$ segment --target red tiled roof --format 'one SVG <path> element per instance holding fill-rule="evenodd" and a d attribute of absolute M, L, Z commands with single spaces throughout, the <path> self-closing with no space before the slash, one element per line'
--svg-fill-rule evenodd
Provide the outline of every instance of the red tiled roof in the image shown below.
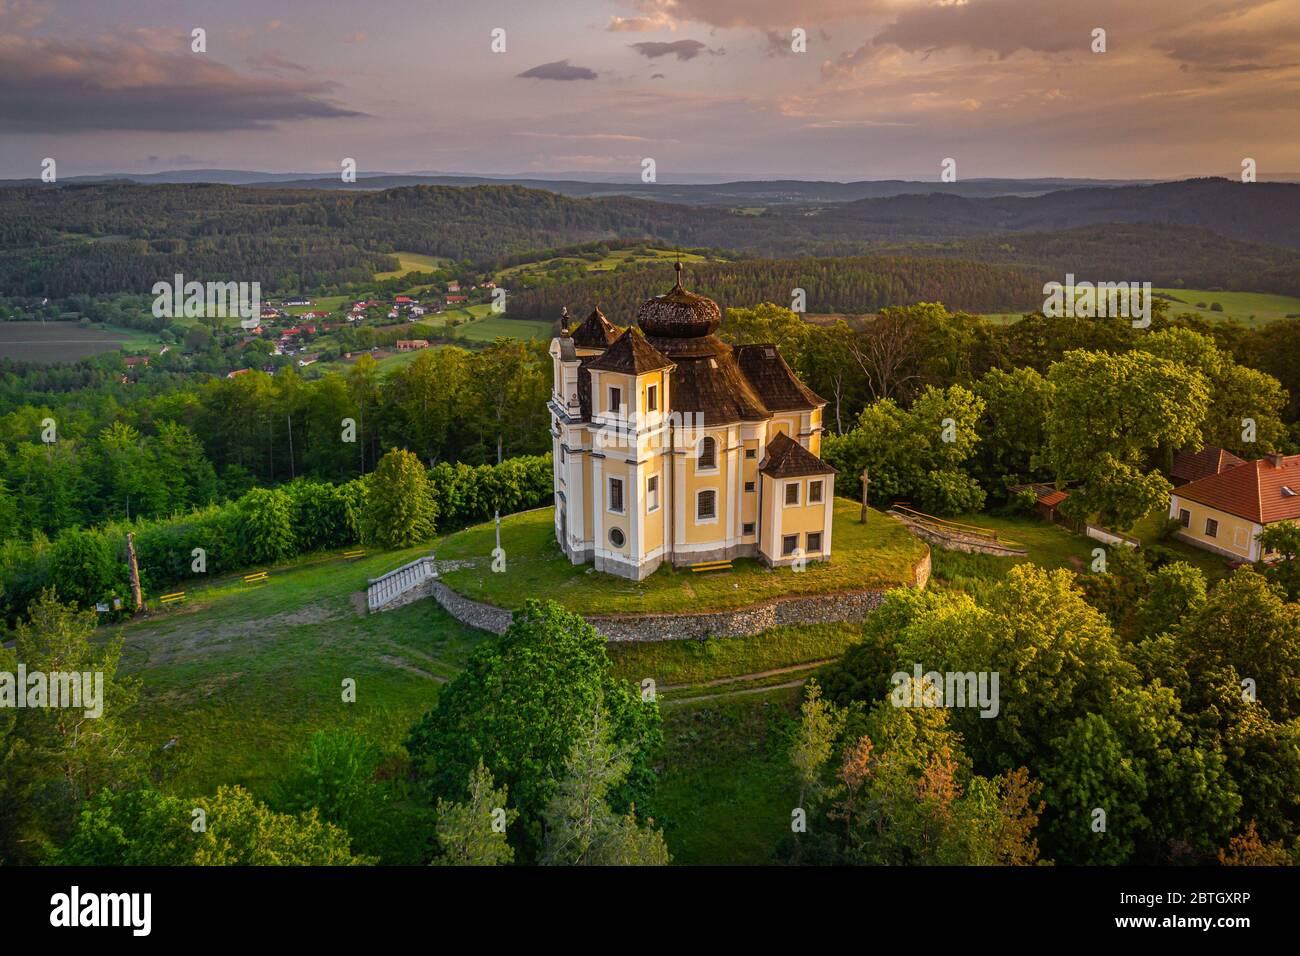
<path fill-rule="evenodd" d="M 1174 456 L 1171 477 L 1189 482 L 1219 473 L 1229 468 L 1245 463 L 1244 460 L 1217 446 L 1207 446 L 1195 452 L 1179 451 Z"/>
<path fill-rule="evenodd" d="M 1046 494 L 1040 495 L 1037 500 L 1038 504 L 1048 507 L 1053 507 L 1059 504 L 1069 497 L 1067 492 L 1059 490 L 1054 490 Z"/>
<path fill-rule="evenodd" d="M 1245 463 L 1189 483 L 1174 490 L 1176 495 L 1264 525 L 1281 521 L 1300 519 L 1300 454 L 1281 458 L 1280 468 L 1267 458 Z M 1284 488 L 1295 494 L 1284 493 Z"/>

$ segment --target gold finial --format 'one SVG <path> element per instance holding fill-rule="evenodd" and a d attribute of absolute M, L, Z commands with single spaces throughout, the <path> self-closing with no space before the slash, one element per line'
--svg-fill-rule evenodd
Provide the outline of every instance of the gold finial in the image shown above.
<path fill-rule="evenodd" d="M 676 279 L 675 288 L 682 289 L 681 279 L 683 267 L 679 257 L 675 264 Z"/>

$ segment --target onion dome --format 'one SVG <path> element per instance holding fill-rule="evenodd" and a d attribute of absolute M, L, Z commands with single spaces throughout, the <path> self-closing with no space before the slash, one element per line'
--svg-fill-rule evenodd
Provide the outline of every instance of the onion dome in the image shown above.
<path fill-rule="evenodd" d="M 637 317 L 639 326 L 647 336 L 673 338 L 695 338 L 711 335 L 721 325 L 721 314 L 718 305 L 712 299 L 686 291 L 681 284 L 682 265 L 678 261 L 675 266 L 677 276 L 675 285 L 668 293 L 649 299 L 639 307 Z"/>

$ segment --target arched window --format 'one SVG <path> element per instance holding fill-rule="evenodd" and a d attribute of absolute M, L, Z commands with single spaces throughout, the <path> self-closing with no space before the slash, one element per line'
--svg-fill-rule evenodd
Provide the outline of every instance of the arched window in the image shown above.
<path fill-rule="evenodd" d="M 713 469 L 717 467 L 716 446 L 716 440 L 711 437 L 706 437 L 701 440 L 697 464 L 697 469 Z"/>
<path fill-rule="evenodd" d="M 711 489 L 698 492 L 697 498 L 697 520 L 706 520 L 717 519 L 717 492 Z"/>

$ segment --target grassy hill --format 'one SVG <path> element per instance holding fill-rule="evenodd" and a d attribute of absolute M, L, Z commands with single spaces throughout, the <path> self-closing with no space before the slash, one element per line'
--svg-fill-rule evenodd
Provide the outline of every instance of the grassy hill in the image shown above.
<path fill-rule="evenodd" d="M 369 555 L 357 560 L 325 555 L 270 569 L 269 583 L 249 588 L 238 575 L 189 589 L 189 601 L 120 627 L 124 637 L 123 671 L 142 680 L 138 736 L 157 754 L 174 739 L 166 762 L 174 768 L 162 786 L 175 793 L 209 793 L 222 783 L 241 783 L 264 797 L 291 766 L 312 732 L 347 726 L 386 746 L 400 744 L 413 720 L 433 704 L 441 686 L 463 666 L 471 650 L 492 637 L 459 624 L 430 599 L 372 616 L 363 612 L 366 580 L 430 550 L 423 547 Z M 783 736 L 797 709 L 798 687 L 819 662 L 838 655 L 859 636 L 857 625 L 796 626 L 745 638 L 610 647 L 617 675 L 636 683 L 650 676 L 658 685 L 666 728 L 656 812 L 678 863 L 761 863 L 787 832 L 792 785 Z M 356 680 L 356 703 L 342 703 L 343 679 Z"/>
<path fill-rule="evenodd" d="M 914 566 L 925 554 L 925 546 L 894 519 L 873 511 L 866 526 L 857 521 L 860 504 L 838 497 L 834 505 L 833 561 L 808 563 L 806 571 L 767 568 L 755 559 L 737 559 L 731 572 L 715 574 L 696 574 L 666 566 L 639 582 L 597 572 L 588 565 L 573 565 L 555 542 L 553 512 L 548 507 L 503 518 L 500 542 L 507 557 L 507 573 L 493 573 L 490 567 L 496 532 L 490 522 L 454 534 L 439 545 L 439 558 L 467 562 L 466 566 L 443 573 L 443 581 L 465 596 L 507 608 L 517 608 L 529 596 L 545 596 L 581 613 L 668 613 L 743 607 L 779 597 L 907 585 L 912 579 Z"/>

